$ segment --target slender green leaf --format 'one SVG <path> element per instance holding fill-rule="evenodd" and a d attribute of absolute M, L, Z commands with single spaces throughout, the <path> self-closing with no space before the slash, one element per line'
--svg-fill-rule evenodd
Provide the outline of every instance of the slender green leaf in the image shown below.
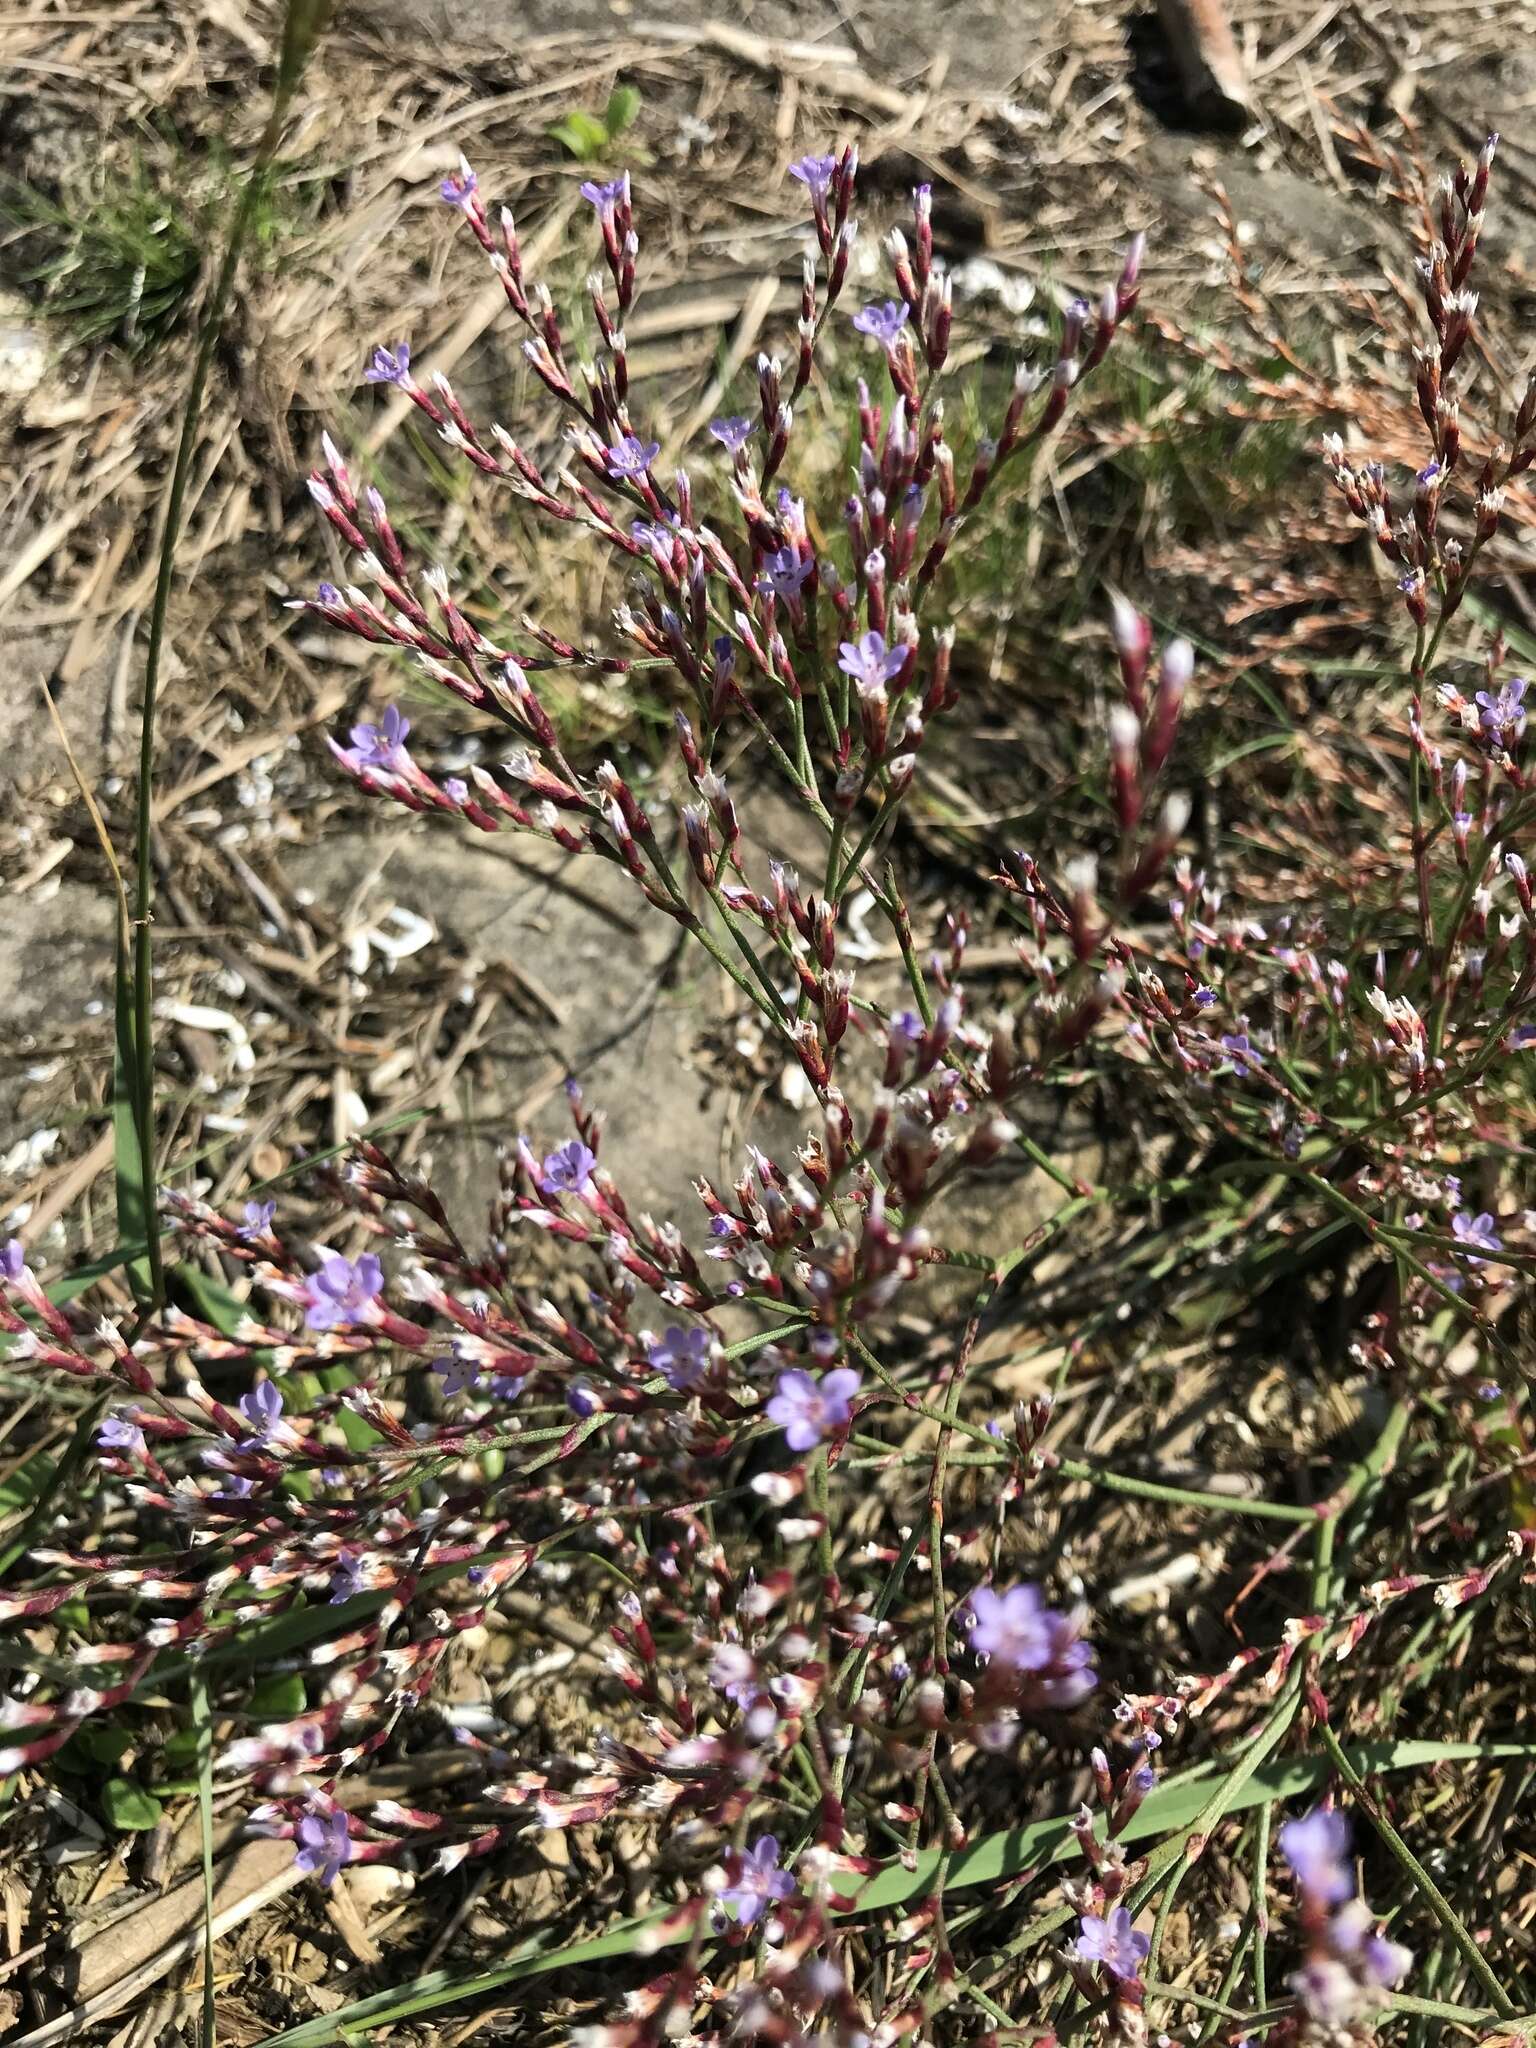
<path fill-rule="evenodd" d="M 1462 606 L 1466 613 L 1489 633 L 1500 632 L 1507 645 L 1520 661 L 1525 662 L 1536 660 L 1536 636 L 1496 609 L 1480 596 L 1469 592 L 1462 598 Z"/>
<path fill-rule="evenodd" d="M 124 1242 L 79 1265 L 46 1288 L 49 1299 L 59 1306 L 68 1303 L 105 1275 L 147 1257 L 148 1246 L 142 1238 Z M 318 1166 L 353 1150 L 352 1140 L 304 1156 L 267 1180 L 251 1184 L 247 1192 L 254 1197 L 303 1176 Z M 427 1113 L 412 1109 L 364 1126 L 358 1136 L 376 1139 L 416 1125 Z M 218 1282 L 209 1281 L 209 1302 L 222 1302 L 221 1315 L 239 1307 L 234 1296 Z M 207 1147 L 182 1162 L 183 1168 L 219 1148 Z M 209 1309 L 207 1319 L 227 1332 L 226 1325 Z M 178 1269 L 178 1278 L 184 1277 L 185 1269 Z"/>

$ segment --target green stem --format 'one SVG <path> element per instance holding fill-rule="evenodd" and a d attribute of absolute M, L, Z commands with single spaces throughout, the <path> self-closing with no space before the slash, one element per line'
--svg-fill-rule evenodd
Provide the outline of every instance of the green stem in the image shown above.
<path fill-rule="evenodd" d="M 1127 1496 L 1298 1524 L 1316 1523 L 1319 1512 L 1313 1508 L 1279 1502 L 1245 1499 L 1167 1485 L 1107 1471 L 1075 1459 L 1060 1458 L 1053 1468 L 1065 1477 Z"/>
<path fill-rule="evenodd" d="M 933 1007 L 926 980 L 916 954 L 909 915 L 899 887 L 894 867 L 887 866 L 884 896 L 877 896 L 882 909 L 891 922 L 917 1008 L 926 1028 L 933 1024 Z"/>
<path fill-rule="evenodd" d="M 1261 2011 L 1267 2004 L 1267 1954 L 1268 1908 L 1267 1879 L 1272 1811 L 1272 1802 L 1266 1801 L 1259 1808 L 1255 1840 L 1253 1890 L 1255 1914 L 1253 1950 L 1255 2004 Z"/>
<path fill-rule="evenodd" d="M 840 901 L 855 878 L 873 846 L 881 830 L 901 804 L 902 797 L 886 795 L 879 804 L 874 815 L 842 869 L 833 886 L 833 901 Z"/>

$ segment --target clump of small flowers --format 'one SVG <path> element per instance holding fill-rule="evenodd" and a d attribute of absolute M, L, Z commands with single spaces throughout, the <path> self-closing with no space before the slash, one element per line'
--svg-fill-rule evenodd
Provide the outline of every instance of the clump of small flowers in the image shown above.
<path fill-rule="evenodd" d="M 99 1531 L 51 1530 L 32 1552 L 49 1583 L 0 1596 L 0 1619 L 42 1638 L 68 1603 L 91 1603 L 69 1687 L 41 1681 L 0 1705 L 4 1776 L 39 1770 L 90 1718 L 116 1710 L 164 1672 L 269 1631 L 306 1695 L 287 1720 L 221 1735 L 216 1769 L 321 1885 L 378 1860 L 440 1874 L 514 1850 L 532 1830 L 623 1828 L 676 1849 L 646 1941 L 668 1958 L 590 2048 L 646 2048 L 668 2038 L 875 2045 L 938 2037 L 951 2005 L 1013 2023 L 957 1955 L 951 1880 L 991 1785 L 1014 1824 L 1075 1771 L 1079 1807 L 1042 1860 L 1011 1864 L 994 1905 L 1051 1919 L 1019 2026 L 1092 2022 L 1103 2038 L 1141 2048 L 1158 1979 L 1153 1895 L 1169 1870 L 1141 1853 L 1166 1734 L 1205 1715 L 1282 1714 L 1420 1592 L 1442 1612 L 1536 1577 L 1536 1540 L 1354 1589 L 1319 1549 L 1317 1614 L 1292 1607 L 1216 1669 L 1122 1701 L 1102 1747 L 1099 1682 L 1124 1653 L 1049 1530 L 1068 1488 L 1293 1525 L 1245 1587 L 1291 1587 L 1295 1548 L 1369 1497 L 1428 1388 L 1443 1416 L 1499 1397 L 1510 1348 L 1489 1310 L 1503 1276 L 1536 1254 L 1536 1213 L 1445 1164 L 1509 1114 L 1536 1028 L 1536 911 L 1518 839 L 1528 818 L 1525 689 L 1496 641 L 1472 696 L 1429 677 L 1507 486 L 1536 460 L 1536 382 L 1480 467 L 1462 446 L 1456 380 L 1473 334 L 1472 271 L 1493 147 L 1446 192 L 1422 284 L 1433 339 L 1416 372 L 1430 455 L 1400 506 L 1383 467 L 1330 442 L 1326 461 L 1349 511 L 1397 571 L 1411 634 L 1403 831 L 1371 883 L 1393 908 L 1373 923 L 1371 890 L 1295 890 L 1255 909 L 1188 843 L 1193 809 L 1177 772 L 1197 670 L 1193 645 L 1110 592 L 1097 654 L 1109 702 L 1092 742 L 1093 818 L 1068 846 L 1000 846 L 991 888 L 1012 940 L 1006 1006 L 972 972 L 971 913 L 914 907 L 892 856 L 903 808 L 968 685 L 945 569 L 1002 474 L 1043 454 L 1138 306 L 1140 237 L 1091 299 L 1067 300 L 1053 342 L 1015 367 L 975 442 L 955 443 L 942 398 L 954 307 L 925 184 L 885 244 L 890 283 L 846 309 L 859 165 L 851 146 L 788 167 L 807 224 L 798 319 L 678 467 L 640 414 L 623 331 L 639 287 L 645 195 L 626 174 L 580 187 L 597 252 L 584 345 L 465 161 L 440 192 L 497 279 L 560 443 L 472 417 L 445 377 L 417 380 L 406 340 L 375 346 L 362 376 L 400 392 L 453 459 L 593 546 L 623 577 L 608 642 L 590 649 L 541 618 L 495 629 L 443 571 L 422 566 L 328 436 L 309 490 L 357 581 L 323 585 L 300 608 L 408 665 L 501 737 L 472 767 L 447 775 L 396 704 L 332 740 L 334 765 L 370 799 L 594 859 L 726 979 L 794 1085 L 801 1127 L 701 1170 L 676 1217 L 638 1202 L 574 1080 L 561 1124 L 512 1139 L 485 1230 L 463 1235 L 430 1182 L 371 1139 L 315 1174 L 330 1244 L 258 1194 L 236 1222 L 185 1190 L 161 1195 L 175 1244 L 238 1287 L 238 1315 L 219 1325 L 180 1305 L 127 1322 L 49 1296 L 19 1244 L 0 1252 L 0 1318 L 13 1362 L 98 1398 L 94 1459 L 112 1512 Z M 977 1339 L 1013 1277 L 1049 1287 L 1040 1254 L 1116 1195 L 1041 1155 L 1028 1106 L 1110 1072 L 1213 1143 L 1211 1171 L 1267 1230 L 1282 1188 L 1296 1197 L 1296 1262 L 1346 1224 L 1390 1271 L 1349 1333 L 1350 1360 L 1397 1401 L 1379 1459 L 1289 1502 L 1181 1485 L 1072 1454 L 1072 1405 L 1037 1392 L 1000 1418 Z M 1280 2027 L 1328 2040 L 1368 2024 L 1411 1961 L 1355 1898 L 1344 1818 L 1326 1803 L 1278 1835 L 1296 1884 L 1303 1956 Z M 603 1645 L 600 1716 L 578 1752 L 490 1706 L 464 1713 L 449 1680 L 511 1589 L 584 1604 Z M 574 759 L 551 709 L 551 675 L 629 676 L 638 663 L 676 702 L 658 774 Z M 797 414 L 830 340 L 860 366 L 850 490 L 832 511 L 797 498 Z M 1019 1246 L 955 1243 L 949 1195 L 1007 1162 L 1044 1163 L 1063 1205 Z M 408 1726 L 451 1740 L 467 1765 L 463 1791 L 339 1805 L 336 1786 Z M 815 842 L 815 867 L 758 853 L 741 814 L 765 766 L 789 789 Z M 1463 1418 L 1456 1512 L 1506 1466 L 1514 1433 Z M 915 1316 L 936 1271 L 977 1285 L 953 1329 Z M 1064 1386 L 1119 1311 L 1093 1302 L 1061 1365 Z M 1148 1205 L 1177 1204 L 1198 1176 L 1149 1168 Z M 1451 1373 L 1449 1329 L 1494 1363 Z M 879 923 L 900 991 L 867 972 Z"/>
<path fill-rule="evenodd" d="M 960 976 L 966 926 L 952 919 L 950 957 L 914 967 L 900 1016 L 856 1010 L 847 903 L 869 885 L 932 726 L 955 706 L 954 641 L 935 596 L 946 555 L 1006 464 L 1045 444 L 1136 303 L 1138 247 L 1095 311 L 1073 304 L 1051 360 L 1016 374 L 996 429 L 961 467 L 937 395 L 952 319 L 925 186 L 913 196 L 913 241 L 892 240 L 893 298 L 839 313 L 855 233 L 852 149 L 798 161 L 813 237 L 791 361 L 763 355 L 751 400 L 708 430 L 737 528 L 716 528 L 687 467 L 671 472 L 632 406 L 624 328 L 641 258 L 640 213 L 628 176 L 583 185 L 602 249 L 588 292 L 601 366 L 578 371 L 551 295 L 526 275 L 517 229 L 463 161 L 440 190 L 499 278 L 534 375 L 565 420 L 567 462 L 549 467 L 503 427 L 473 421 L 445 378 L 418 379 L 406 339 L 381 341 L 362 374 L 401 393 L 452 453 L 544 515 L 580 526 L 629 576 L 611 653 L 589 655 L 542 624 L 504 644 L 474 625 L 443 572 L 414 564 L 377 488 L 361 488 L 329 437 L 310 493 L 356 569 L 305 602 L 329 627 L 396 651 L 506 733 L 502 758 L 441 776 L 399 705 L 388 704 L 331 744 L 335 766 L 371 797 L 601 858 L 729 973 L 805 1080 L 814 1126 L 788 1157 L 751 1147 L 735 1180 L 699 1179 L 697 1228 L 654 1220 L 601 1162 L 601 1120 L 570 1087 L 571 1135 L 517 1139 L 485 1244 L 466 1245 L 428 1184 L 365 1141 L 344 1173 L 321 1173 L 349 1236 L 311 1245 L 260 1199 L 234 1224 L 187 1195 L 168 1198 L 174 1230 L 241 1278 L 247 1303 L 233 1335 L 178 1311 L 132 1349 L 45 1303 L 22 1260 L 7 1263 L 36 1359 L 122 1397 L 98 1432 L 102 1464 L 177 1536 L 155 1575 L 122 1565 L 113 1582 L 149 1601 L 150 1620 L 122 1622 L 129 1684 L 171 1643 L 217 1648 L 256 1600 L 265 1626 L 302 1607 L 336 1614 L 335 1634 L 305 1659 L 311 1702 L 294 1720 L 228 1742 L 218 1763 L 266 1795 L 252 1822 L 293 1840 L 299 1867 L 327 1885 L 359 1860 L 485 1857 L 523 1830 L 643 1816 L 721 1838 L 718 1878 L 682 1909 L 687 1926 L 773 1947 L 760 1985 L 732 1993 L 735 2031 L 755 2032 L 762 1999 L 848 2041 L 862 2024 L 837 1962 L 836 1902 L 870 1865 L 839 1817 L 876 1756 L 906 1757 L 921 1726 L 930 1743 L 1018 1745 L 1093 1689 L 1085 1611 L 1058 1612 L 1031 1585 L 971 1594 L 971 1672 L 951 1699 L 931 1675 L 949 1668 L 950 1623 L 928 1644 L 884 1611 L 868 1573 L 841 1576 L 834 1491 L 861 1435 L 913 1397 L 869 1347 L 933 1246 L 929 1221 L 950 1186 L 1016 1142 L 1007 1106 L 1039 1059 L 1082 1042 L 1107 1000 L 1093 973 L 1108 926 L 1076 930 L 1080 974 L 1061 1003 L 1053 964 L 1036 1039 L 975 1014 Z M 460 1729 L 485 1773 L 480 1813 L 335 1805 L 334 1783 L 412 1707 L 427 1708 L 455 1646 L 501 1594 L 573 1545 L 596 1550 L 627 1586 L 611 1619 L 611 1674 L 640 1716 L 577 1769 L 555 1758 L 512 1773 L 508 1741 Z M 566 755 L 541 695 L 541 673 L 593 663 L 620 676 L 637 660 L 670 663 L 681 696 L 674 734 L 684 872 L 670 827 L 611 760 L 588 772 Z M 888 397 L 860 385 L 857 477 L 838 550 L 817 549 L 806 508 L 782 480 L 817 348 L 836 318 L 847 347 L 877 344 Z M 798 766 L 803 803 L 827 847 L 823 882 L 749 856 L 726 766 L 738 727 Z M 705 1541 L 715 1501 L 745 1489 L 771 1511 L 783 1562 L 771 1564 L 740 1537 Z M 525 1261 L 532 1232 L 588 1271 L 584 1310 L 538 1290 Z M 10 1763 L 37 1765 L 107 1692 L 42 1709 Z M 789 1853 L 777 1816 L 808 1755 L 821 1809 L 812 1840 Z M 227 1408 L 202 1380 L 212 1361 L 247 1384 Z M 910 922 L 893 880 L 872 897 L 897 932 Z M 1160 770 L 1172 724 L 1159 698 L 1149 775 Z M 668 2005 L 703 1994 L 690 1965 L 670 1981 Z M 1154 834 L 1132 858 L 1150 873 L 1166 856 Z M 94 1563 L 66 1548 L 56 1563 L 77 1576 Z M 677 1625 L 688 1614 L 700 1636 L 690 1657 Z"/>
<path fill-rule="evenodd" d="M 1022 1706 L 1070 1708 L 1084 1700 L 1096 1685 L 1094 1653 L 1083 1633 L 1088 1618 L 1082 1610 L 1067 1614 L 1050 1608 L 1036 1585 L 1016 1585 L 1001 1594 L 991 1587 L 980 1588 L 970 1596 L 968 1634 L 971 1649 L 985 1662 L 980 1694 L 982 1708 L 995 1704 L 1011 1712 Z"/>

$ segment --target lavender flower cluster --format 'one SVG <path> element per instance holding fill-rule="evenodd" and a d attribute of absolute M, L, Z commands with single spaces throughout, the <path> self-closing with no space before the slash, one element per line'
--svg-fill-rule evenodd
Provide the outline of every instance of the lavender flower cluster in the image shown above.
<path fill-rule="evenodd" d="M 337 768 L 370 797 L 602 859 L 721 969 L 804 1081 L 808 1124 L 793 1153 L 749 1146 L 734 1177 L 700 1174 L 689 1222 L 657 1221 L 604 1165 L 601 1118 L 569 1084 L 570 1134 L 510 1144 L 485 1242 L 465 1243 L 432 1187 L 370 1141 L 324 1187 L 338 1214 L 330 1245 L 308 1241 L 266 1200 L 233 1222 L 185 1193 L 163 1199 L 188 1256 L 216 1257 L 245 1300 L 232 1329 L 171 1308 L 131 1334 L 51 1299 L 17 1245 L 0 1262 L 11 1357 L 113 1400 L 94 1437 L 103 1483 L 154 1541 L 62 1541 L 33 1552 L 50 1583 L 0 1600 L 0 1618 L 28 1630 L 83 1598 L 98 1625 L 73 1651 L 79 1682 L 0 1705 L 0 1776 L 39 1771 L 83 1723 L 130 1700 L 167 1654 L 263 1643 L 306 1680 L 303 1712 L 221 1743 L 217 1767 L 321 1884 L 380 1860 L 450 1871 L 543 1829 L 624 1821 L 667 1831 L 696 1869 L 654 1939 L 681 1959 L 586 2040 L 622 2048 L 711 2024 L 722 2038 L 867 2044 L 923 2035 L 954 1991 L 942 1869 L 969 1839 L 957 1807 L 982 1758 L 1026 1772 L 1043 1747 L 1104 1724 L 1089 1613 L 1010 1568 L 993 1522 L 1069 1466 L 1045 1398 L 985 1427 L 970 1419 L 976 1325 L 1017 1260 L 986 1258 L 974 1318 L 938 1366 L 901 1353 L 891 1311 L 930 1269 L 964 1259 L 945 1239 L 944 1195 L 1005 1154 L 1037 1155 L 1015 1112 L 1045 1079 L 1123 1060 L 1325 1208 L 1341 1204 L 1398 1256 L 1402 1296 L 1358 1336 L 1363 1361 L 1432 1374 L 1442 1309 L 1483 1335 L 1499 1265 L 1532 1244 L 1532 1218 L 1481 1205 L 1439 1163 L 1535 1041 L 1536 921 L 1522 857 L 1524 688 L 1492 655 L 1472 703 L 1446 686 L 1443 740 L 1426 733 L 1422 692 L 1508 478 L 1530 460 L 1536 397 L 1521 403 L 1511 455 L 1479 470 L 1468 540 L 1447 532 L 1461 452 L 1454 384 L 1476 309 L 1468 289 L 1492 150 L 1449 186 L 1424 288 L 1437 344 L 1421 358 L 1420 400 L 1435 452 L 1400 520 L 1377 468 L 1328 455 L 1346 502 L 1398 565 L 1412 625 L 1412 941 L 1368 963 L 1319 909 L 1255 919 L 1182 850 L 1191 806 L 1171 781 L 1195 656 L 1117 596 L 1106 623 L 1119 693 L 1103 733 L 1104 834 L 1060 862 L 1014 848 L 994 879 L 1016 931 L 1017 996 L 1007 1013 L 980 1008 L 966 984 L 967 915 L 921 938 L 887 849 L 931 731 L 963 695 L 943 567 L 1007 465 L 1045 446 L 1137 307 L 1141 240 L 1095 301 L 1069 300 L 1046 359 L 1018 366 L 991 432 L 962 455 L 948 437 L 942 389 L 954 310 L 924 185 L 886 246 L 894 296 L 842 312 L 855 233 L 856 152 L 808 156 L 790 168 L 811 208 L 794 349 L 757 360 L 754 397 L 712 423 L 706 470 L 672 466 L 633 409 L 626 331 L 642 249 L 629 176 L 583 186 L 601 251 L 586 297 L 597 346 L 590 361 L 466 163 L 441 190 L 500 282 L 531 373 L 565 425 L 558 462 L 471 418 L 444 377 L 418 381 L 405 341 L 380 344 L 363 375 L 401 390 L 450 452 L 544 518 L 583 529 L 629 576 L 607 652 L 529 618 L 518 646 L 490 636 L 442 571 L 414 564 L 377 488 L 359 485 L 329 436 L 309 489 L 356 577 L 301 602 L 314 618 L 386 650 L 506 731 L 501 760 L 439 775 L 396 704 L 331 743 Z M 1122 1702 L 1112 1744 L 1090 1747 L 1052 1981 L 1132 2048 L 1144 2041 L 1154 1942 L 1135 1839 L 1164 1737 L 1269 1656 L 1272 1694 L 1341 1627 L 1350 1650 L 1372 1623 L 1366 1609 L 1294 1623 L 1280 1644 L 1159 1697 Z M 585 1751 L 541 1750 L 492 1715 L 453 1730 L 477 1769 L 472 1802 L 341 1804 L 337 1782 L 385 1747 L 406 1711 L 441 1712 L 442 1679 L 509 1587 L 581 1584 L 609 1626 L 609 1694 Z M 1368 2019 L 1409 1966 L 1351 1896 L 1339 1814 L 1326 1807 L 1280 1832 L 1302 1898 L 1292 2023 L 1328 2030 Z M 675 682 L 675 817 L 610 761 L 573 761 L 538 679 L 583 667 L 622 677 L 643 660 Z M 830 334 L 867 354 L 851 492 L 830 523 L 793 494 L 796 414 Z M 816 879 L 752 852 L 738 811 L 740 742 L 755 772 L 774 771 L 822 836 Z M 872 1975 L 847 1932 L 865 1883 L 939 1852 L 887 1958 Z M 885 919 L 907 980 L 895 1004 L 856 986 L 855 898 Z M 867 1469 L 919 1479 L 862 1550 L 843 1541 Z M 584 1276 L 579 1298 L 541 1286 L 533 1236 Z M 954 1483 L 961 1453 L 989 1500 L 975 1527 Z M 212 1368 L 251 1382 L 228 1407 L 204 1383 Z M 1508 1560 L 1487 1560 L 1443 1604 L 1472 1598 Z M 738 1962 L 725 1990 L 704 1973 L 706 1943 Z M 319 1607 L 328 1633 L 287 1632 Z"/>

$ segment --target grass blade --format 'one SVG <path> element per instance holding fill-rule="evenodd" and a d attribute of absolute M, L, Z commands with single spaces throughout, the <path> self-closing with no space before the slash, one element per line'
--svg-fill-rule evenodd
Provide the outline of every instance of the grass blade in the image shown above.
<path fill-rule="evenodd" d="M 203 2048 L 216 2048 L 213 1944 L 214 1884 L 212 1800 L 212 1723 L 206 1684 L 202 1676 L 193 1676 L 190 1692 L 193 1729 L 197 1736 L 198 1795 L 204 1889 L 203 1922 Z"/>
<path fill-rule="evenodd" d="M 163 1298 L 159 1239 L 153 1196 L 153 1157 L 144 1150 L 144 1135 L 138 1114 L 139 1070 L 130 969 L 131 927 L 127 896 L 121 872 L 104 819 L 77 760 L 51 691 L 44 681 L 43 691 L 55 732 L 105 858 L 115 891 L 117 912 L 114 959 L 114 1054 L 112 1108 L 117 1211 L 120 1229 L 128 1243 L 139 1248 L 126 1261 L 136 1301 L 142 1306 Z"/>
<path fill-rule="evenodd" d="M 331 0 L 288 0 L 273 104 L 244 184 L 201 330 L 172 469 L 148 628 L 136 808 L 131 1057 L 133 1119 L 137 1128 L 140 1169 L 149 1191 L 146 1226 L 154 1303 L 163 1304 L 164 1292 L 157 1209 L 153 1198 L 154 1119 L 153 968 L 152 933 L 153 887 L 152 844 L 155 725 L 159 677 L 176 550 L 207 380 L 242 251 L 273 166 L 291 99 L 330 11 Z M 120 1056 L 129 1051 L 120 1027 L 118 1040 Z"/>
<path fill-rule="evenodd" d="M 125 1261 L 136 1301 L 143 1307 L 163 1300 L 163 1267 L 154 1189 L 154 1161 L 144 1150 L 144 1125 L 140 1110 L 143 1082 L 137 1050 L 133 963 L 128 948 L 120 934 L 114 962 L 114 1051 L 112 1100 L 113 1154 L 118 1228 L 125 1242 L 143 1246 L 143 1252 Z"/>

